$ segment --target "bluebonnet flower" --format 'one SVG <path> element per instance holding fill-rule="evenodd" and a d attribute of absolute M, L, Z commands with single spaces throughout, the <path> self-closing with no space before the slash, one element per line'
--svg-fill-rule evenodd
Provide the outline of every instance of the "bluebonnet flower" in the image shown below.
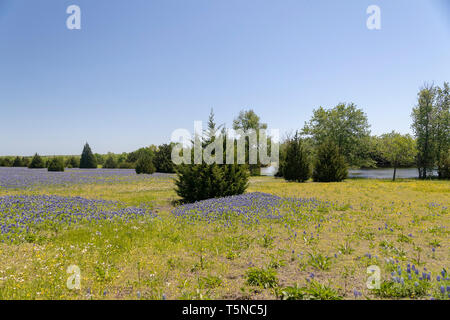
<path fill-rule="evenodd" d="M 362 294 L 362 293 L 355 289 L 354 288 L 353 293 L 355 297 L 356 298 L 363 295 Z"/>
<path fill-rule="evenodd" d="M 42 186 L 65 186 L 85 184 L 109 184 L 117 182 L 128 182 L 151 181 L 155 179 L 172 179 L 170 174 L 157 173 L 150 175 L 137 175 L 134 169 L 91 169 L 87 170 L 81 169 L 68 169 L 64 172 L 49 172 L 45 169 L 11 168 L 0 167 L 0 187 L 11 189 L 31 189 Z"/>
<path fill-rule="evenodd" d="M 86 222 L 106 221 L 119 220 L 123 222 L 138 218 L 147 217 L 157 217 L 152 212 L 150 208 L 144 206 L 138 207 L 129 207 L 113 201 L 84 199 L 80 197 L 72 197 L 44 196 L 8 196 L 0 197 L 0 239 L 3 237 L 12 242 L 17 238 L 23 237 L 23 234 L 30 232 L 36 227 L 50 223 L 54 225 L 71 225 L 85 221 Z"/>

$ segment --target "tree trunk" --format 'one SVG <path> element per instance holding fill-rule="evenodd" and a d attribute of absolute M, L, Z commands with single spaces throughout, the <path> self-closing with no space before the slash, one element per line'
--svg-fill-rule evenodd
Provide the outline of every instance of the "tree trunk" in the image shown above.
<path fill-rule="evenodd" d="M 396 179 L 396 167 L 394 167 L 393 177 L 393 181 L 397 180 Z"/>

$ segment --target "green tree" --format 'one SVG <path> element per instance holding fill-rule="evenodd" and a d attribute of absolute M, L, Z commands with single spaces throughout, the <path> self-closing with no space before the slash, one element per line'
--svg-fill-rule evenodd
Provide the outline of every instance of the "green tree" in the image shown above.
<path fill-rule="evenodd" d="M 232 164 L 225 164 L 221 165 L 214 163 L 208 164 L 203 160 L 201 164 L 183 164 L 176 166 L 176 172 L 177 176 L 175 182 L 177 194 L 181 197 L 183 202 L 193 202 L 211 198 L 235 195 L 244 193 L 248 185 L 248 169 L 246 165 Z M 220 134 L 216 134 L 219 130 L 214 120 L 213 112 L 211 112 L 206 132 L 204 138 L 196 137 L 202 144 L 203 149 L 210 144 L 222 138 L 226 141 L 228 137 L 224 137 L 224 129 Z M 191 150 L 191 158 L 193 161 L 194 155 L 193 150 Z M 226 150 L 223 155 L 226 159 Z M 217 154 L 212 153 L 215 157 Z"/>
<path fill-rule="evenodd" d="M 294 138 L 287 143 L 286 153 L 282 170 L 282 174 L 285 179 L 289 181 L 306 182 L 311 176 L 311 168 L 310 159 L 307 151 L 302 140 L 299 136 L 297 131 Z"/>
<path fill-rule="evenodd" d="M 64 163 L 63 158 L 59 157 L 54 157 L 49 161 L 48 170 L 48 171 L 53 172 L 63 172 L 64 170 Z"/>
<path fill-rule="evenodd" d="M 23 163 L 21 158 L 18 155 L 14 160 L 14 161 L 12 165 L 14 167 L 23 167 Z"/>
<path fill-rule="evenodd" d="M 436 97 L 436 101 L 432 119 L 433 119 L 433 129 L 435 144 L 435 158 L 437 162 L 438 172 L 439 178 L 449 178 L 448 173 L 448 159 L 450 151 L 450 118 L 449 114 L 450 106 L 450 88 L 449 83 L 445 82 L 442 88 L 437 87 Z"/>
<path fill-rule="evenodd" d="M 385 156 L 382 149 L 383 145 L 382 138 L 378 136 L 370 136 L 370 137 L 367 141 L 368 145 L 367 146 L 367 154 L 374 166 L 370 166 L 368 167 L 387 168 L 391 166 L 388 160 Z M 415 158 L 414 160 L 411 165 L 414 165 Z"/>
<path fill-rule="evenodd" d="M 171 158 L 172 148 L 173 150 L 173 144 L 162 144 L 164 145 L 160 145 L 155 153 L 154 160 L 154 164 L 156 168 L 157 172 L 168 173 L 173 173 L 175 172 L 174 167 L 174 165 Z"/>
<path fill-rule="evenodd" d="M 66 167 L 69 168 L 79 168 L 80 166 L 80 161 L 74 156 L 72 156 L 68 158 L 66 162 Z"/>
<path fill-rule="evenodd" d="M 446 156 L 445 155 L 441 156 L 439 171 L 440 169 L 440 178 L 445 179 L 450 179 L 450 149 Z"/>
<path fill-rule="evenodd" d="M 426 179 L 428 174 L 432 174 L 434 168 L 435 158 L 435 141 L 433 137 L 433 121 L 434 105 L 436 97 L 436 88 L 431 85 L 425 85 L 420 91 L 418 95 L 418 104 L 413 110 L 412 114 L 413 120 L 412 128 L 417 140 L 417 148 L 418 152 L 417 157 L 417 164 L 419 171 L 419 178 Z"/>
<path fill-rule="evenodd" d="M 260 118 L 254 111 L 255 110 L 249 109 L 251 110 L 242 110 L 239 114 L 237 118 L 233 120 L 233 129 L 236 130 L 241 129 L 245 131 L 247 131 L 251 129 L 258 130 L 263 129 L 267 129 L 267 124 L 263 123 L 261 123 Z"/>
<path fill-rule="evenodd" d="M 354 103 L 348 104 L 340 104 L 333 108 L 328 110 L 321 107 L 313 111 L 313 116 L 311 120 L 305 124 L 302 134 L 311 138 L 316 147 L 328 140 L 332 140 L 337 146 L 349 165 L 367 166 L 371 165 L 367 151 L 367 142 L 370 136 L 369 126 L 366 114 L 362 110 L 357 108 Z"/>
<path fill-rule="evenodd" d="M 0 166 L 5 167 L 10 167 L 12 166 L 12 162 L 10 158 L 6 157 L 1 159 L 0 160 Z"/>
<path fill-rule="evenodd" d="M 156 170 L 154 164 L 153 166 L 153 161 L 152 154 L 149 152 L 144 152 L 142 153 L 141 153 L 136 163 L 136 167 L 135 169 L 137 174 L 153 174 Z"/>
<path fill-rule="evenodd" d="M 105 159 L 103 155 L 101 154 L 95 153 L 94 155 L 97 161 L 97 164 L 103 166 L 105 161 Z"/>
<path fill-rule="evenodd" d="M 250 110 L 241 110 L 238 116 L 233 122 L 233 130 L 243 130 L 244 132 L 248 132 L 251 130 L 255 130 L 258 143 L 260 138 L 259 130 L 267 129 L 267 124 L 260 121 L 260 117 L 254 112 L 251 108 Z M 249 164 L 250 174 L 256 176 L 261 174 L 261 164 L 260 159 L 258 153 L 257 160 L 257 164 Z M 250 146 L 248 137 L 247 136 L 245 145 L 246 159 L 247 164 L 249 160 L 249 147 L 257 150 L 258 146 Z M 268 143 L 270 149 L 270 139 L 268 139 L 269 145 Z"/>
<path fill-rule="evenodd" d="M 30 162 L 30 159 L 27 157 L 22 157 L 22 166 L 24 167 L 28 167 Z"/>
<path fill-rule="evenodd" d="M 95 169 L 98 167 L 97 164 L 97 160 L 90 147 L 88 143 L 86 143 L 84 147 L 81 155 L 80 164 L 80 168 L 85 169 Z"/>
<path fill-rule="evenodd" d="M 393 181 L 395 181 L 397 168 L 402 166 L 407 165 L 414 161 L 414 159 L 417 153 L 415 140 L 409 135 L 402 135 L 394 131 L 390 132 L 392 133 L 385 134 L 381 136 L 382 144 L 382 151 L 384 156 L 389 162 L 394 169 L 393 176 Z"/>
<path fill-rule="evenodd" d="M 317 153 L 317 157 L 315 163 L 313 174 L 313 180 L 317 182 L 339 182 L 343 180 L 347 177 L 348 173 L 347 167 L 344 156 L 341 155 L 339 148 L 335 142 L 331 139 L 323 142 L 318 148 Z"/>
<path fill-rule="evenodd" d="M 109 153 L 107 156 L 103 166 L 103 168 L 108 169 L 114 169 L 118 166 L 113 154 Z"/>
<path fill-rule="evenodd" d="M 32 169 L 38 169 L 45 168 L 45 164 L 43 160 L 39 154 L 37 152 L 32 159 L 29 165 L 29 168 Z"/>

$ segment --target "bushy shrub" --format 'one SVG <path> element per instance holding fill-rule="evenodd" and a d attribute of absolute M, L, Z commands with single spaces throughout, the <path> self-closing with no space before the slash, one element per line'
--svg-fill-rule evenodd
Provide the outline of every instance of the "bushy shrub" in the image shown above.
<path fill-rule="evenodd" d="M 172 144 L 164 144 L 160 146 L 159 146 L 157 151 L 155 153 L 154 159 L 154 163 L 157 172 L 168 173 L 173 173 L 175 172 L 174 165 L 171 158 L 172 148 L 173 148 Z"/>
<path fill-rule="evenodd" d="M 287 145 L 285 157 L 282 168 L 282 174 L 285 179 L 289 181 L 306 182 L 311 176 L 311 168 L 310 159 L 302 140 L 297 133 L 296 133 L 293 139 L 289 141 Z"/>
<path fill-rule="evenodd" d="M 22 167 L 28 167 L 30 163 L 30 159 L 27 157 L 22 157 Z"/>
<path fill-rule="evenodd" d="M 63 172 L 64 170 L 64 162 L 62 158 L 58 157 L 54 157 L 49 161 L 48 170 L 48 171 L 55 172 Z"/>
<path fill-rule="evenodd" d="M 0 166 L 5 167 L 11 167 L 12 165 L 12 161 L 8 158 L 4 158 L 0 159 Z"/>
<path fill-rule="evenodd" d="M 121 162 L 118 164 L 118 168 L 121 169 L 135 169 L 135 164 L 127 162 Z"/>
<path fill-rule="evenodd" d="M 105 159 L 103 155 L 101 154 L 95 153 L 94 155 L 97 161 L 97 165 L 103 166 L 105 162 Z"/>
<path fill-rule="evenodd" d="M 153 164 L 153 160 L 151 154 L 148 152 L 143 152 L 138 159 L 136 163 L 136 167 L 135 169 L 137 174 L 153 174 L 156 170 Z"/>
<path fill-rule="evenodd" d="M 97 167 L 97 160 L 90 147 L 88 143 L 86 143 L 83 149 L 80 161 L 80 168 L 87 169 L 96 169 Z"/>
<path fill-rule="evenodd" d="M 342 300 L 343 298 L 334 288 L 327 286 L 313 280 L 305 287 L 301 287 L 297 284 L 293 286 L 287 287 L 281 290 L 280 298 L 283 300 Z"/>
<path fill-rule="evenodd" d="M 273 269 L 267 268 L 268 269 L 258 268 L 250 268 L 246 273 L 246 283 L 252 286 L 256 286 L 267 289 L 268 288 L 276 288 L 278 284 L 278 279 L 277 281 L 276 273 Z"/>
<path fill-rule="evenodd" d="M 67 159 L 66 163 L 66 167 L 69 168 L 79 168 L 80 164 L 79 158 L 78 160 L 76 157 L 72 156 L 68 159 Z"/>
<path fill-rule="evenodd" d="M 117 163 L 114 158 L 112 154 L 109 154 L 104 163 L 103 168 L 108 169 L 113 169 L 117 168 Z"/>
<path fill-rule="evenodd" d="M 29 163 L 29 168 L 32 169 L 38 169 L 45 168 L 45 164 L 43 160 L 40 156 L 40 155 L 36 153 L 32 159 L 30 165 Z"/>
<path fill-rule="evenodd" d="M 345 179 L 348 175 L 348 171 L 345 159 L 341 154 L 337 145 L 331 140 L 327 140 L 319 146 L 317 152 L 317 156 L 314 168 L 313 177 L 314 181 L 319 182 L 339 182 Z"/>
<path fill-rule="evenodd" d="M 23 165 L 22 159 L 21 158 L 17 156 L 14 160 L 12 166 L 15 167 L 22 167 Z"/>
<path fill-rule="evenodd" d="M 246 166 L 233 164 L 234 165 L 221 165 L 213 164 L 209 165 L 204 163 L 200 165 L 189 165 L 183 164 L 177 167 L 176 192 L 182 198 L 184 202 L 193 202 L 212 198 L 236 195 L 244 193 L 248 185 L 248 179 L 249 175 Z"/>

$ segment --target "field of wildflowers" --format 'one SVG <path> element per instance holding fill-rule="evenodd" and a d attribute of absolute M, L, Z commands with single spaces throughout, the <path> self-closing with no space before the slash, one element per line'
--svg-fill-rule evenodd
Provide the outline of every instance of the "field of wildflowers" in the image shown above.
<path fill-rule="evenodd" d="M 449 205 L 450 183 L 445 181 L 400 180 L 396 182 L 381 180 L 349 179 L 342 183 L 288 183 L 281 179 L 266 177 L 252 177 L 248 192 L 244 195 L 203 201 L 194 204 L 178 205 L 173 186 L 173 177 L 169 175 L 138 176 L 128 170 L 68 170 L 63 173 L 49 173 L 43 170 L 0 168 L 0 299 L 450 299 L 450 232 Z M 81 289 L 67 289 L 67 268 L 72 265 L 80 267 Z M 380 271 L 380 286 L 373 289 L 367 287 L 372 268 Z"/>

